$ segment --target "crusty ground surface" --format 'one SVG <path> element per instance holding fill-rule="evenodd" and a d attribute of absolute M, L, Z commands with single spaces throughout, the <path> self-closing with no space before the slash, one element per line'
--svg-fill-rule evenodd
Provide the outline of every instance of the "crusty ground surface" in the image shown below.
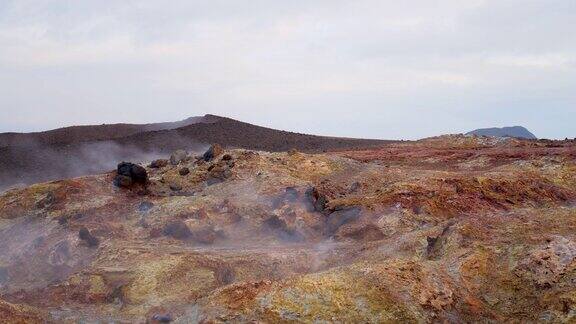
<path fill-rule="evenodd" d="M 379 322 L 573 322 L 576 318 L 576 142 L 523 141 L 453 136 L 446 136 L 414 142 L 395 143 L 373 149 L 316 154 L 226 150 L 232 159 L 218 157 L 207 163 L 192 158 L 178 165 L 149 170 L 149 185 L 123 189 L 112 186 L 113 173 L 56 181 L 9 191 L 0 196 L 0 315 L 9 322 L 76 322 L 80 321 L 153 322 L 167 315 L 175 322 Z M 77 234 L 83 226 L 100 241 L 97 247 L 89 247 Z M 183 237 L 166 230 L 169 224 L 185 225 L 189 232 Z M 180 176 L 179 169 L 188 167 L 191 173 Z"/>

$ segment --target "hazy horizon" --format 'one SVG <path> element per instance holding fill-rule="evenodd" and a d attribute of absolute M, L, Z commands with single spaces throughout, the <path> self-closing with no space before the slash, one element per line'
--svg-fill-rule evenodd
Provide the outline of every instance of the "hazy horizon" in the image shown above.
<path fill-rule="evenodd" d="M 219 0 L 209 2 L 176 0 L 168 3 L 157 1 L 85 1 L 81 2 L 8 0 L 0 2 L 0 132 L 21 132 L 40 131 L 74 125 L 125 123 L 150 123 L 181 120 L 193 116 L 213 114 L 272 128 L 311 134 L 360 138 L 413 139 L 449 133 L 463 133 L 477 128 L 523 126 L 541 138 L 575 138 L 576 130 L 573 120 L 576 113 L 576 2 L 572 0 L 533 1 L 431 1 L 415 0 L 402 2 L 369 0 L 345 1 L 238 2 Z"/>
<path fill-rule="evenodd" d="M 48 131 L 63 128 L 77 126 L 94 126 L 103 125 L 126 124 L 132 124 L 132 123 L 119 122 L 115 123 L 88 124 L 84 124 L 66 125 L 54 128 L 47 129 L 33 130 L 24 133 L 30 133 Z M 482 128 L 467 130 L 468 131 L 445 133 L 441 134 L 431 135 L 432 136 L 442 135 L 459 134 L 464 134 L 472 131 L 486 129 L 490 129 L 495 127 L 480 127 Z M 143 124 L 162 123 L 166 123 L 183 121 L 188 118 L 200 117 L 209 114 L 203 114 L 205 115 L 191 116 L 183 119 L 171 121 L 167 120 L 159 121 L 158 122 L 142 123 Z M 306 134 L 325 136 L 339 136 L 332 134 L 326 134 L 308 133 Z M 516 127 L 518 126 L 523 127 L 522 125 L 506 125 L 508 126 L 496 127 L 497 128 L 503 128 Z M 277 129 L 284 131 L 294 132 L 293 130 L 287 129 Z M 9 131 L 7 132 L 0 132 L 0 134 L 5 133 L 20 133 L 18 132 Z M 367 139 L 381 139 L 385 140 L 389 138 L 364 138 Z M 409 138 L 391 138 L 400 140 L 403 139 L 409 140 Z M 230 117 L 224 116 L 218 116 L 228 118 Z M 253 124 L 259 126 L 267 126 L 263 125 L 259 125 Z M 185 126 L 179 126 L 182 127 L 187 127 Z M 246 121 L 238 120 L 244 122 Z M 543 139 L 543 137 L 538 137 Z M 133 123 L 138 124 L 140 123 Z"/>

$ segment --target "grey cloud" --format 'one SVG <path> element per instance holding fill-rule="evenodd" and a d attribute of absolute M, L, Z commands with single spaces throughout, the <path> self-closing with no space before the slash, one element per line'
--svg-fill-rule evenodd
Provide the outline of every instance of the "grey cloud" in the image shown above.
<path fill-rule="evenodd" d="M 0 131 L 43 129 L 66 125 L 108 122 L 146 122 L 181 119 L 193 115 L 216 113 L 268 126 L 320 134 L 362 137 L 395 138 L 416 138 L 450 132 L 463 132 L 473 128 L 522 124 L 539 136 L 557 138 L 576 136 L 576 130 L 568 122 L 576 113 L 576 29 L 576 3 L 571 0 L 537 1 L 533 0 L 411 1 L 224 1 L 55 1 L 8 0 L 0 3 Z"/>

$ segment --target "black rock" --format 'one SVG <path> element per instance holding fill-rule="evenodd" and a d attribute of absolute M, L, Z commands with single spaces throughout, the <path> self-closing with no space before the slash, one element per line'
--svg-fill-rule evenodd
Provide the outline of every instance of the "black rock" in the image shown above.
<path fill-rule="evenodd" d="M 224 150 L 221 145 L 217 144 L 214 144 L 204 153 L 203 158 L 206 162 L 210 161 L 216 157 L 220 155 L 224 152 Z"/>
<path fill-rule="evenodd" d="M 306 194 L 309 198 L 311 205 L 310 211 L 324 212 L 327 207 L 328 200 L 327 200 L 326 196 L 320 193 L 316 188 L 312 187 L 306 191 Z"/>
<path fill-rule="evenodd" d="M 132 178 L 128 176 L 117 174 L 114 180 L 114 185 L 118 187 L 125 187 L 123 188 L 131 187 L 133 183 Z"/>
<path fill-rule="evenodd" d="M 169 314 L 156 314 L 152 316 L 152 320 L 157 322 L 160 323 L 167 323 L 172 322 L 173 319 L 172 318 Z"/>
<path fill-rule="evenodd" d="M 139 183 L 145 184 L 147 182 L 148 178 L 147 172 L 146 169 L 139 165 L 134 164 L 131 171 L 132 173 L 132 178 L 134 182 Z"/>
<path fill-rule="evenodd" d="M 232 155 L 228 154 L 224 154 L 222 157 L 222 160 L 227 161 L 231 160 L 233 159 Z"/>
<path fill-rule="evenodd" d="M 167 166 L 169 162 L 167 159 L 159 159 L 152 161 L 150 164 L 150 168 L 161 168 Z"/>
<path fill-rule="evenodd" d="M 135 183 L 146 184 L 148 179 L 147 172 L 145 168 L 139 165 L 129 162 L 121 162 L 117 167 L 117 176 L 115 177 L 114 184 L 120 187 L 129 187 Z"/>
<path fill-rule="evenodd" d="M 188 175 L 190 172 L 189 168 L 185 167 L 184 167 L 179 170 L 179 174 L 182 176 Z"/>
<path fill-rule="evenodd" d="M 85 242 L 89 247 L 95 247 L 99 245 L 99 240 L 91 234 L 89 230 L 87 228 L 83 227 L 79 230 L 79 238 Z"/>

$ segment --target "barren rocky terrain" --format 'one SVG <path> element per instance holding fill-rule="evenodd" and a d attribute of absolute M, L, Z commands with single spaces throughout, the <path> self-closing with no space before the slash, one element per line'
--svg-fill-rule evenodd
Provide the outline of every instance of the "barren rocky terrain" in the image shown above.
<path fill-rule="evenodd" d="M 450 135 L 412 142 L 384 143 L 368 148 L 322 152 L 267 152 L 268 146 L 223 150 L 215 145 L 204 157 L 179 152 L 143 167 L 126 164 L 109 173 L 37 184 L 5 192 L 0 198 L 0 318 L 15 323 L 116 322 L 120 323 L 321 322 L 419 323 L 440 322 L 575 322 L 576 313 L 576 141 L 539 141 Z M 227 147 L 241 145 L 215 138 Z M 295 141 L 274 148 L 293 148 Z M 313 144 L 302 144 L 304 149 L 313 149 Z M 197 130 L 178 130 L 185 135 Z"/>

